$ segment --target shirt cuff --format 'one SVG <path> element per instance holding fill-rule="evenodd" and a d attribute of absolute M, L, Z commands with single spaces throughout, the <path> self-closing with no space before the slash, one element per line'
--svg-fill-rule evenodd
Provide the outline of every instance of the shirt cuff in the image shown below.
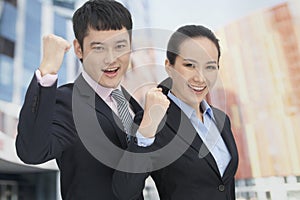
<path fill-rule="evenodd" d="M 155 139 L 155 137 L 151 138 L 147 138 L 142 135 L 138 130 L 136 134 L 137 141 L 137 145 L 141 147 L 147 147 L 153 144 Z"/>
<path fill-rule="evenodd" d="M 44 87 L 51 87 L 56 81 L 58 77 L 58 75 L 56 74 L 47 74 L 43 76 L 41 76 L 41 73 L 39 69 L 38 68 L 35 72 L 36 77 L 39 84 Z"/>

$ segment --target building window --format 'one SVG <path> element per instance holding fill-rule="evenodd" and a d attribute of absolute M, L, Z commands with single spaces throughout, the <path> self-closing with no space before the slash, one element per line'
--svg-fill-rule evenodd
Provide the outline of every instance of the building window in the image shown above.
<path fill-rule="evenodd" d="M 1 36 L 0 37 L 0 54 L 3 54 L 12 58 L 14 57 L 14 53 L 15 43 L 12 41 L 5 38 Z"/>
<path fill-rule="evenodd" d="M 236 195 L 237 199 L 249 200 L 256 199 L 257 199 L 257 193 L 253 191 L 248 191 L 250 192 L 237 192 Z"/>
<path fill-rule="evenodd" d="M 9 41 L 16 41 L 16 31 L 17 13 L 17 8 L 12 5 L 12 4 L 5 2 L 0 4 L 0 36 L 8 40 Z M 0 47 L 3 47 L 2 43 Z"/>
<path fill-rule="evenodd" d="M 11 4 L 15 7 L 17 7 L 17 0 L 3 0 L 6 2 Z"/>
<path fill-rule="evenodd" d="M 255 184 L 255 180 L 253 179 L 246 179 L 246 186 L 254 186 Z"/>
<path fill-rule="evenodd" d="M 4 132 L 4 113 L 0 111 L 0 131 L 3 132 Z"/>
<path fill-rule="evenodd" d="M 0 53 L 0 99 L 8 102 L 12 101 L 13 89 L 14 84 L 13 83 L 13 58 L 11 58 L 7 56 Z"/>
<path fill-rule="evenodd" d="M 66 8 L 73 9 L 74 9 L 74 0 L 53 0 L 53 5 Z"/>
<path fill-rule="evenodd" d="M 283 178 L 284 179 L 284 183 L 288 183 L 288 179 L 285 175 Z"/>
<path fill-rule="evenodd" d="M 18 195 L 17 196 L 18 189 L 18 185 L 16 181 L 10 181 L 0 180 L 0 199 L 10 200 L 13 199 L 17 199 Z"/>
<path fill-rule="evenodd" d="M 271 195 L 270 191 L 267 191 L 266 194 L 266 198 L 267 200 L 271 200 Z"/>

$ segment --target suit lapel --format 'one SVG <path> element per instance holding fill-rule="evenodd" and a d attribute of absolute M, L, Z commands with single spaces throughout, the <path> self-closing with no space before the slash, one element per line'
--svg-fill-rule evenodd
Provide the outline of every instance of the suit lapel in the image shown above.
<path fill-rule="evenodd" d="M 88 84 L 81 75 L 76 79 L 75 83 L 81 96 L 83 97 L 82 99 L 90 106 L 103 116 L 105 116 L 112 125 L 114 127 L 114 131 L 117 135 L 120 141 L 123 148 L 127 148 L 126 136 L 124 132 L 124 128 L 122 123 L 118 116 L 113 112 L 109 106 L 105 103 L 103 99 L 98 96 L 95 92 Z M 111 130 L 109 130 L 109 134 L 111 134 L 114 132 Z"/>
<path fill-rule="evenodd" d="M 81 75 L 76 79 L 75 83 L 77 87 L 80 94 L 81 95 L 83 96 L 87 104 L 91 106 L 91 107 L 95 109 L 99 112 L 105 115 L 107 115 L 107 113 L 112 113 L 113 111 L 107 105 L 95 92 L 88 84 L 84 79 L 82 75 Z M 106 105 L 106 106 L 104 105 L 105 103 Z"/>
<path fill-rule="evenodd" d="M 139 112 L 143 111 L 143 109 L 139 104 L 128 92 L 124 87 L 121 87 L 122 91 L 124 95 L 124 96 L 129 103 L 130 107 L 135 114 Z"/>
<path fill-rule="evenodd" d="M 200 137 L 197 132 L 188 118 L 174 102 L 170 99 L 169 99 L 171 102 L 170 106 L 167 112 L 169 112 L 167 116 L 168 116 L 167 123 L 173 129 L 174 133 L 174 134 L 178 134 L 183 135 L 182 140 L 186 142 L 195 152 L 199 158 L 204 158 L 205 160 L 208 164 L 213 170 L 216 173 L 220 176 L 220 174 L 216 163 L 212 155 Z M 172 80 L 171 78 L 167 78 L 160 83 L 158 87 L 161 87 L 164 94 L 167 95 L 167 94 L 172 87 Z M 185 128 L 180 128 L 182 126 Z M 183 131 L 178 131 L 178 130 L 182 130 Z M 198 153 L 201 152 L 200 154 Z"/>
<path fill-rule="evenodd" d="M 223 175 L 222 179 L 225 181 L 232 177 L 235 173 L 236 172 L 237 160 L 237 150 L 235 142 L 230 126 L 228 119 L 225 114 L 226 113 L 221 112 L 217 109 L 213 108 L 213 110 L 216 121 L 217 126 L 226 145 L 231 156 L 231 159 Z"/>
<path fill-rule="evenodd" d="M 215 161 L 212 155 L 207 148 L 200 137 L 197 132 L 188 118 L 175 103 L 171 100 L 170 99 L 171 103 L 167 113 L 168 118 L 166 123 L 167 123 L 169 127 L 173 130 L 173 133 L 179 135 L 181 139 L 187 143 L 194 150 L 197 155 L 198 158 L 201 159 L 203 158 L 214 171 L 220 176 L 220 174 Z M 200 154 L 198 153 L 201 152 Z"/>
<path fill-rule="evenodd" d="M 173 132 L 172 133 L 176 134 L 184 141 L 188 144 L 191 145 L 194 139 L 197 134 L 195 129 L 193 129 L 193 127 L 186 115 L 182 112 L 180 108 L 170 99 L 169 99 L 171 103 L 167 111 L 167 119 L 166 124 L 171 128 Z"/>

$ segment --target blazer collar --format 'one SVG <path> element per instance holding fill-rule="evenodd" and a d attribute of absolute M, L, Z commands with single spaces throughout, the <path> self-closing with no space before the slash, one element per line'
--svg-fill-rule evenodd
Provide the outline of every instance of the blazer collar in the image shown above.
<path fill-rule="evenodd" d="M 225 143 L 231 156 L 231 159 L 224 173 L 222 178 L 224 182 L 228 180 L 229 180 L 229 178 L 233 177 L 236 172 L 238 163 L 238 153 L 236 145 L 231 129 L 229 120 L 226 114 L 215 108 L 213 108 L 216 117 L 216 121 L 218 128 Z"/>
<path fill-rule="evenodd" d="M 111 112 L 111 109 L 106 104 L 102 98 L 97 98 L 98 96 L 95 92 L 84 79 L 82 75 L 78 75 L 80 76 L 75 80 L 75 85 L 78 90 L 79 94 L 87 98 L 87 103 L 94 108 L 99 112 L 104 113 Z M 125 98 L 129 101 L 130 106 L 134 113 L 136 113 L 142 111 L 142 108 L 136 100 L 129 94 L 125 88 L 121 86 L 121 88 Z M 100 100 L 101 103 L 101 107 L 95 105 L 95 101 L 96 99 Z M 106 106 L 102 106 L 103 102 Z"/>
<path fill-rule="evenodd" d="M 119 127 L 123 127 L 123 125 L 121 121 L 112 110 L 105 102 L 102 98 L 100 98 L 84 79 L 82 75 L 79 75 L 77 79 L 75 80 L 74 85 L 77 92 L 76 93 L 81 96 L 82 101 L 85 101 L 85 103 L 107 118 L 112 124 L 121 142 L 124 149 L 127 145 L 125 134 L 123 132 L 118 134 Z M 135 114 L 136 113 L 142 111 L 142 108 L 128 92 L 122 87 L 121 88 L 123 93 L 126 99 L 128 100 L 131 107 Z M 75 91 L 73 91 L 73 96 L 75 93 Z"/>
<path fill-rule="evenodd" d="M 169 108 L 167 112 L 167 120 L 166 122 L 171 129 L 172 129 L 174 134 L 176 134 L 194 150 L 197 155 L 200 159 L 204 159 L 215 172 L 216 173 L 220 176 L 220 174 L 216 163 L 212 155 L 200 137 L 190 121 L 190 120 L 184 113 L 175 103 L 170 100 L 171 102 Z"/>

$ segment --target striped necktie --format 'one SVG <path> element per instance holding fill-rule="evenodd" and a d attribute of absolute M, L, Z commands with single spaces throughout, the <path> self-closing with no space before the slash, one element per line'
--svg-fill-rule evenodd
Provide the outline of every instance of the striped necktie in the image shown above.
<path fill-rule="evenodd" d="M 114 98 L 117 103 L 117 108 L 119 116 L 123 124 L 125 132 L 126 132 L 127 136 L 127 142 L 131 141 L 130 140 L 130 136 L 132 131 L 132 127 L 133 121 L 129 111 L 128 105 L 128 101 L 125 98 L 123 94 L 119 89 L 116 89 L 112 91 L 111 96 Z"/>

